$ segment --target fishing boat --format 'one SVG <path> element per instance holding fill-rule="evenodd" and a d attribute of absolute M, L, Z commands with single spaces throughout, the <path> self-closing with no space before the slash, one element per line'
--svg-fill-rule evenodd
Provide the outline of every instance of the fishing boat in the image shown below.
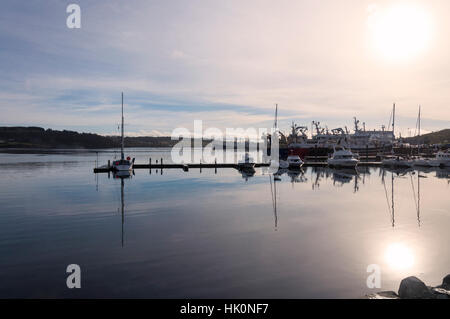
<path fill-rule="evenodd" d="M 351 151 L 344 148 L 345 147 L 340 147 L 338 148 L 334 147 L 334 151 L 331 157 L 327 161 L 329 166 L 332 167 L 343 167 L 350 168 L 348 167 L 354 168 L 356 167 L 359 161 Z"/>
<path fill-rule="evenodd" d="M 124 151 L 124 125 L 123 104 L 123 91 L 122 94 L 122 112 L 121 133 L 121 159 L 112 162 L 112 169 L 117 172 L 124 171 L 130 171 L 133 169 L 134 159 L 134 157 L 132 161 L 130 157 L 125 158 Z"/>
<path fill-rule="evenodd" d="M 394 131 L 395 127 L 395 103 L 394 103 L 388 127 L 392 124 L 392 130 L 386 130 L 384 124 L 380 130 L 366 130 L 365 123 L 360 128 L 359 121 L 354 116 L 354 132 L 352 135 L 347 128 L 335 128 L 330 130 L 325 126 L 324 128 L 320 126 L 320 122 L 313 121 L 311 127 L 311 138 L 306 137 L 308 128 L 305 126 L 299 126 L 293 123 L 291 127 L 291 133 L 285 138 L 287 141 L 289 154 L 299 155 L 303 159 L 307 156 L 327 156 L 332 153 L 334 145 L 342 145 L 354 153 L 359 153 L 374 156 L 378 153 L 384 153 L 392 149 L 395 139 Z"/>

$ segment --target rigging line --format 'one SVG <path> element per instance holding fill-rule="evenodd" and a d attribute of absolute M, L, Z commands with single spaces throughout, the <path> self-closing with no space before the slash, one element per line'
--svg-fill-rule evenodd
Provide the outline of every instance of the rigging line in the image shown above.
<path fill-rule="evenodd" d="M 409 180 L 411 180 L 411 184 L 413 192 L 414 201 L 416 209 L 416 212 L 418 212 L 418 206 L 416 197 L 415 192 L 414 185 L 413 181 L 412 174 L 410 174 L 411 179 Z"/>
<path fill-rule="evenodd" d="M 387 204 L 390 217 L 392 216 L 390 205 L 390 204 L 387 191 L 386 184 L 383 178 L 383 183 L 385 192 L 386 200 Z"/>
<path fill-rule="evenodd" d="M 269 178 L 271 189 L 271 196 L 273 209 L 275 209 L 274 201 L 274 197 L 272 183 L 272 179 L 270 174 L 269 173 Z"/>

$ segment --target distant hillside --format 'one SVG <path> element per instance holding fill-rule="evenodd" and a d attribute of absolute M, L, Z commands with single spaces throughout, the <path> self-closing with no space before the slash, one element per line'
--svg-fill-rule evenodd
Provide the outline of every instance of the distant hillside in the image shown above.
<path fill-rule="evenodd" d="M 87 133 L 81 133 L 65 130 L 61 131 L 49 129 L 46 130 L 39 127 L 0 127 L 0 148 L 88 148 L 116 148 L 120 146 L 120 137 L 116 136 L 102 136 L 97 134 Z M 178 140 L 171 140 L 171 137 L 126 137 L 125 140 L 126 147 L 170 147 L 176 144 Z"/>
<path fill-rule="evenodd" d="M 407 142 L 413 144 L 450 144 L 450 129 L 445 129 L 443 130 L 426 134 L 419 136 L 412 137 L 403 139 Z"/>

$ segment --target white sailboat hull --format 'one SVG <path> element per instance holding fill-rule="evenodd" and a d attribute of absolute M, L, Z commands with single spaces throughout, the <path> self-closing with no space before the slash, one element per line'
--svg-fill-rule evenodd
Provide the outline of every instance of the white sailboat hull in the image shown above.
<path fill-rule="evenodd" d="M 128 171 L 132 170 L 133 166 L 132 164 L 128 165 L 124 164 L 126 165 L 120 164 L 122 165 L 117 165 L 112 167 L 117 171 Z"/>

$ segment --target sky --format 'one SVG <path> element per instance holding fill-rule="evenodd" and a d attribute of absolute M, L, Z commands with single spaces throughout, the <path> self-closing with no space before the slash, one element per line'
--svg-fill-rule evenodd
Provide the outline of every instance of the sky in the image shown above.
<path fill-rule="evenodd" d="M 116 0 L 29 1 L 3 0 L 0 12 L 0 107 L 2 111 L 0 126 L 32 126 L 116 135 L 120 116 L 121 91 L 125 96 L 126 135 L 170 135 L 173 129 L 181 127 L 192 129 L 195 120 L 203 120 L 203 128 L 272 127 L 274 119 L 275 104 L 278 104 L 279 127 L 288 130 L 291 122 L 310 127 L 312 119 L 329 128 L 344 127 L 353 128 L 353 116 L 366 123 L 366 129 L 377 129 L 388 125 L 393 102 L 396 103 L 396 132 L 406 136 L 415 132 L 419 104 L 422 110 L 422 133 L 450 127 L 450 18 L 450 4 L 448 0 L 409 1 L 323 0 L 188 1 Z M 81 28 L 68 28 L 66 7 L 72 3 L 78 4 L 81 9 Z"/>

